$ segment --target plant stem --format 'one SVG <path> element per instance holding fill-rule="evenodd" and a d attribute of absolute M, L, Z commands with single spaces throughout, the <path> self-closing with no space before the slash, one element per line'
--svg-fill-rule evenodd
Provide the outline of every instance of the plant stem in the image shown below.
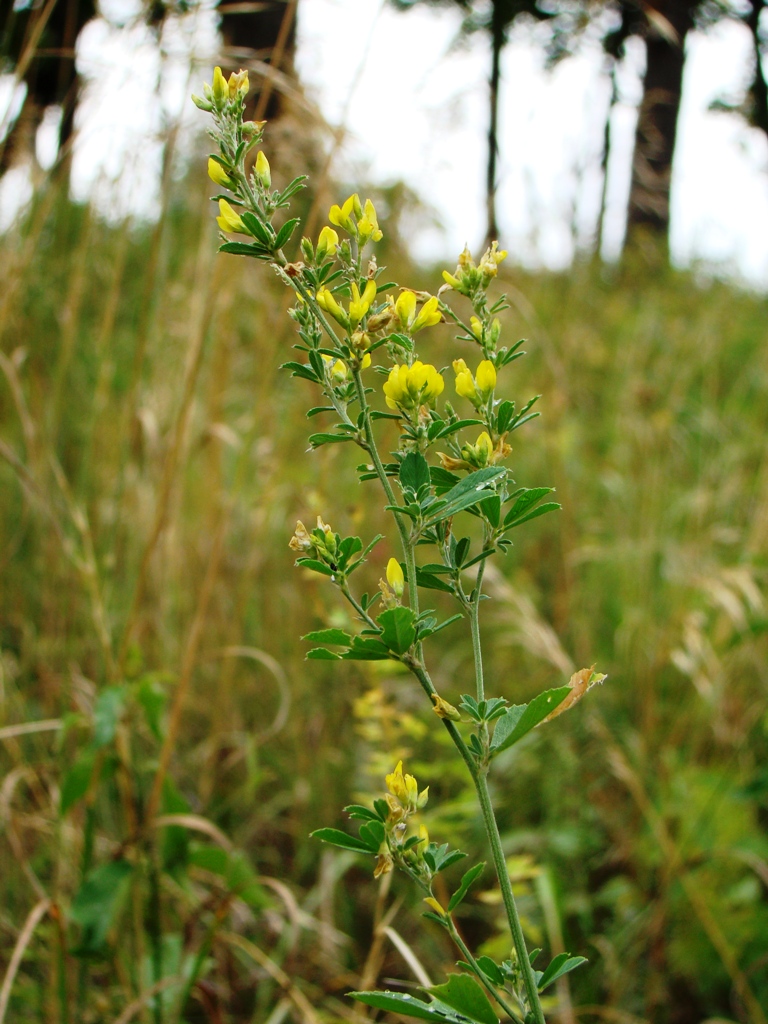
<path fill-rule="evenodd" d="M 485 828 L 489 842 L 509 924 L 522 973 L 530 1008 L 537 1024 L 545 1024 L 537 987 L 526 945 L 507 869 L 499 832 L 488 788 L 486 763 L 484 768 L 475 772 L 473 777 L 481 806 Z M 481 643 L 479 627 L 479 608 L 485 561 L 481 560 L 479 567 L 470 609 L 470 619 L 476 678 L 477 701 L 484 700 L 484 684 Z M 487 741 L 488 730 L 487 723 L 483 723 L 483 739 Z"/>
<path fill-rule="evenodd" d="M 505 908 L 524 982 L 529 1004 L 536 1024 L 546 1024 L 541 1006 L 536 983 L 522 930 L 502 847 L 500 835 L 493 809 L 485 773 L 477 772 L 474 780 L 480 803 L 485 827 L 489 842 Z"/>
<path fill-rule="evenodd" d="M 484 700 L 484 680 L 481 643 L 479 627 L 479 610 L 481 589 L 484 575 L 485 559 L 480 562 L 474 590 L 475 594 L 474 599 L 470 603 L 470 620 L 476 682 L 476 698 L 478 702 Z"/>
<path fill-rule="evenodd" d="M 478 979 L 512 1020 L 519 1022 L 520 1017 L 499 994 L 495 988 L 486 979 L 484 974 L 458 932 L 452 919 L 448 915 L 448 930 L 451 937 L 475 973 Z"/>
<path fill-rule="evenodd" d="M 498 828 L 490 798 L 485 772 L 481 771 L 453 722 L 443 718 L 444 724 L 472 776 L 477 792 L 511 933 L 521 968 L 529 1004 L 536 1024 L 546 1024 L 539 999 L 538 992 L 511 886 Z M 390 504 L 396 504 L 394 492 L 380 459 L 374 437 L 360 371 L 353 374 L 361 407 L 366 440 L 375 470 Z M 479 602 L 484 566 L 481 561 L 475 588 L 475 598 L 471 608 L 472 634 L 478 690 L 478 699 L 482 699 L 483 686 L 482 663 L 479 630 Z M 401 515 L 394 513 L 405 556 L 411 609 L 418 614 L 418 602 L 413 545 Z M 431 699 L 436 690 L 420 659 L 412 659 L 406 662 Z"/>

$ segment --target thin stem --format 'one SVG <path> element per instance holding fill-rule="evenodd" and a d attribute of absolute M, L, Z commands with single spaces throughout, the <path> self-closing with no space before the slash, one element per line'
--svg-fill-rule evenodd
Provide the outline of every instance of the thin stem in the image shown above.
<path fill-rule="evenodd" d="M 545 1024 L 537 987 L 515 901 L 503 851 L 498 827 L 491 802 L 486 775 L 477 771 L 474 777 L 475 784 L 479 799 L 485 827 L 489 842 L 511 933 L 522 973 L 529 1005 L 536 1024 Z"/>
<path fill-rule="evenodd" d="M 351 593 L 345 580 L 344 582 L 338 585 L 341 592 L 350 604 L 354 607 L 361 619 L 373 628 L 377 628 L 376 622 L 367 612 Z"/>
<path fill-rule="evenodd" d="M 515 1012 L 499 994 L 497 990 L 487 980 L 484 974 L 458 932 L 452 919 L 449 915 L 447 919 L 448 923 L 447 928 L 452 939 L 475 973 L 478 979 L 511 1019 L 520 1022 L 519 1014 Z"/>
<path fill-rule="evenodd" d="M 480 597 L 486 560 L 484 558 L 479 565 L 474 591 L 474 599 L 469 604 L 471 631 L 476 683 L 476 698 L 478 702 L 484 700 L 484 680 L 481 643 L 479 624 L 479 615 Z"/>

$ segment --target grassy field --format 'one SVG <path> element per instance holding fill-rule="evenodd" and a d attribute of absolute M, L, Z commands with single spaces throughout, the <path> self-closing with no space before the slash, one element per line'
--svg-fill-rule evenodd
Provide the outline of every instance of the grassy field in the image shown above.
<path fill-rule="evenodd" d="M 430 834 L 482 854 L 482 829 L 433 715 L 407 681 L 389 668 L 307 663 L 299 636 L 326 623 L 329 593 L 296 568 L 287 545 L 297 519 L 322 515 L 341 531 L 372 536 L 384 522 L 376 492 L 351 483 L 357 458 L 342 445 L 307 453 L 309 385 L 277 370 L 294 341 L 284 292 L 263 267 L 217 254 L 208 183 L 196 177 L 172 196 L 157 227 L 107 227 L 90 210 L 67 203 L 55 183 L 40 191 L 23 225 L 0 240 L 0 564 L 0 1021 L 16 1022 L 360 1022 L 344 991 L 413 975 L 414 959 L 434 978 L 454 960 L 438 931 L 421 921 L 417 895 L 401 880 L 374 882 L 365 863 L 309 840 L 312 828 L 343 823 L 340 808 L 354 797 L 377 795 L 399 756 L 430 789 Z M 506 851 L 532 943 L 590 958 L 550 1006 L 553 1020 L 664 1024 L 765 1023 L 768 1004 L 768 611 L 768 354 L 765 300 L 629 255 L 620 270 L 583 265 L 562 276 L 505 271 L 507 336 L 527 337 L 527 358 L 514 364 L 515 398 L 541 393 L 541 417 L 516 433 L 512 467 L 520 485 L 552 484 L 564 509 L 526 527 L 489 587 L 494 600 L 483 607 L 492 690 L 518 703 L 593 661 L 610 679 L 579 708 L 509 752 L 493 783 Z M 465 688 L 472 652 L 456 629 L 429 653 L 440 692 L 454 700 Z M 487 951 L 507 955 L 497 893 L 488 888 L 465 904 L 463 927 Z M 412 267 L 393 243 L 381 257 L 400 279 L 435 289 L 441 268 Z M 438 365 L 448 362 L 448 327 L 436 327 L 429 353 Z M 375 550 L 367 571 L 374 588 L 388 556 Z"/>

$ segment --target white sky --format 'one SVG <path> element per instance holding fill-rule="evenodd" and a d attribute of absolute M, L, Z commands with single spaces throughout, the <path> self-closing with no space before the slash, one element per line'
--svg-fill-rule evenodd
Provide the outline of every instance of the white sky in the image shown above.
<path fill-rule="evenodd" d="M 477 248 L 484 234 L 484 184 L 487 113 L 488 42 L 481 34 L 459 49 L 453 46 L 459 22 L 456 11 L 418 8 L 402 15 L 378 0 L 300 0 L 297 65 L 304 86 L 330 122 L 348 130 L 335 173 L 351 181 L 406 181 L 438 214 L 442 230 L 421 219 L 413 239 L 414 256 L 425 258 L 454 258 L 466 242 Z M 581 54 L 546 72 L 540 52 L 524 31 L 515 35 L 505 51 L 500 106 L 500 175 L 498 207 L 502 243 L 519 262 L 563 268 L 593 236 L 602 185 L 598 162 L 610 89 L 598 45 L 587 41 Z M 189 101 L 215 52 L 214 13 L 204 10 L 168 23 L 161 56 L 146 28 L 117 29 L 102 19 L 90 25 L 78 44 L 78 67 L 90 81 L 78 115 L 79 134 L 73 165 L 73 191 L 79 200 L 89 195 L 115 220 L 132 213 L 148 217 L 157 212 L 161 138 L 171 120 L 183 114 L 181 150 L 189 152 L 194 128 L 204 129 L 206 118 Z M 750 71 L 750 39 L 745 27 L 726 21 L 706 34 L 690 35 L 672 195 L 671 251 L 677 264 L 711 263 L 761 289 L 768 287 L 768 141 L 734 116 L 707 111 L 714 98 L 742 99 Z M 614 257 L 620 249 L 643 46 L 633 47 L 619 76 L 620 103 L 614 110 L 604 253 Z M 8 224 L 30 185 L 22 170 L 0 184 L 0 229 Z M 103 11 L 124 11 L 136 0 L 102 0 Z M 11 97 L 8 80 L 0 80 L 0 121 Z M 51 159 L 45 128 L 38 139 L 39 157 Z M 189 53 L 201 62 L 190 77 Z"/>

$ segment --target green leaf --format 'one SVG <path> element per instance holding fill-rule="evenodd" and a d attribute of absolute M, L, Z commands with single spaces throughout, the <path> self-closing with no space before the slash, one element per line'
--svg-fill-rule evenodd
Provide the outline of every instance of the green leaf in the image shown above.
<path fill-rule="evenodd" d="M 223 252 L 232 254 L 249 256 L 261 259 L 269 258 L 271 254 L 268 249 L 257 243 L 249 244 L 238 242 L 226 242 L 219 246 L 219 252 Z"/>
<path fill-rule="evenodd" d="M 253 236 L 266 247 L 271 249 L 274 248 L 274 232 L 270 225 L 263 223 L 252 213 L 248 211 L 243 211 L 239 214 L 243 222 Z"/>
<path fill-rule="evenodd" d="M 319 560 L 305 557 L 301 557 L 296 560 L 296 565 L 300 566 L 330 577 L 333 577 L 333 572 L 329 567 Z"/>
<path fill-rule="evenodd" d="M 361 839 L 367 846 L 370 852 L 377 854 L 384 840 L 385 836 L 384 824 L 377 819 L 366 822 L 360 826 L 359 834 Z"/>
<path fill-rule="evenodd" d="M 506 470 L 502 467 L 486 467 L 470 474 L 442 496 L 445 503 L 437 516 L 427 520 L 426 527 L 432 526 L 476 504 L 491 495 L 484 493 L 492 482 L 505 474 Z"/>
<path fill-rule="evenodd" d="M 288 220 L 278 231 L 274 244 L 274 249 L 280 249 L 290 238 L 300 221 L 299 217 L 294 219 Z"/>
<path fill-rule="evenodd" d="M 424 456 L 417 452 L 409 452 L 402 461 L 399 474 L 400 485 L 404 493 L 409 492 L 416 496 L 422 487 L 429 487 L 431 482 L 429 466 Z"/>
<path fill-rule="evenodd" d="M 383 612 L 378 616 L 377 621 L 382 628 L 381 639 L 388 648 L 398 654 L 404 654 L 412 645 L 416 637 L 415 624 L 416 614 L 409 608 L 400 606 Z"/>
<path fill-rule="evenodd" d="M 571 691 L 570 687 L 566 685 L 543 692 L 526 705 L 515 705 L 497 720 L 491 744 L 491 753 L 495 755 L 515 744 L 524 736 L 539 724 L 554 710 L 558 707 Z"/>
<path fill-rule="evenodd" d="M 109 931 L 113 924 L 127 890 L 129 878 L 133 871 L 133 866 L 120 858 L 98 866 L 88 873 L 70 907 L 70 916 L 83 930 L 80 944 L 76 952 L 81 955 L 91 955 L 100 953 L 103 949 Z"/>
<path fill-rule="evenodd" d="M 467 1018 L 458 1016 L 452 1009 L 439 1002 L 426 1002 L 407 992 L 349 992 L 352 998 L 378 1010 L 387 1010 L 391 1013 L 398 1014 L 402 1017 L 413 1017 L 421 1021 L 436 1021 L 440 1024 L 468 1024 Z M 430 914 L 424 913 L 425 919 Z M 494 1020 L 494 1024 L 498 1024 L 498 1020 Z"/>
<path fill-rule="evenodd" d="M 311 632 L 301 637 L 302 640 L 315 643 L 338 645 L 346 647 L 350 645 L 352 641 L 352 637 L 343 630 L 336 628 L 329 628 Z"/>
<path fill-rule="evenodd" d="M 436 590 L 449 593 L 454 593 L 454 588 L 436 576 L 417 567 L 416 570 L 416 578 L 417 586 L 427 589 Z"/>
<path fill-rule="evenodd" d="M 281 364 L 280 369 L 287 369 L 291 370 L 291 376 L 294 377 L 306 379 L 316 383 L 319 382 L 317 374 L 310 365 L 294 361 L 290 361 L 285 363 Z M 318 407 L 311 410 L 307 415 L 309 416 L 318 412 L 325 411 L 334 411 L 333 408 L 326 410 L 322 407 Z"/>
<path fill-rule="evenodd" d="M 89 747 L 79 752 L 70 768 L 65 775 L 61 785 L 60 812 L 62 816 L 86 795 L 91 781 L 96 754 L 95 750 Z"/>
<path fill-rule="evenodd" d="M 514 521 L 525 514 L 542 500 L 547 494 L 552 493 L 553 489 L 549 487 L 528 488 L 523 488 L 517 492 L 516 500 L 505 516 L 504 525 L 508 526 Z"/>
<path fill-rule="evenodd" d="M 353 440 L 353 437 L 347 434 L 318 433 L 310 435 L 308 441 L 313 448 L 317 448 L 326 444 L 341 443 Z"/>
<path fill-rule="evenodd" d="M 571 958 L 569 953 L 565 952 L 554 957 L 538 982 L 538 990 L 541 992 L 560 977 L 587 962 L 587 958 L 579 956 Z"/>
<path fill-rule="evenodd" d="M 500 495 L 494 495 L 480 503 L 480 508 L 487 518 L 490 523 L 494 528 L 498 527 L 500 521 L 501 503 L 501 499 Z"/>
<path fill-rule="evenodd" d="M 499 987 L 503 987 L 505 980 L 501 968 L 489 957 L 484 955 L 477 957 L 476 962 L 491 983 Z"/>
<path fill-rule="evenodd" d="M 427 991 L 448 1006 L 456 1010 L 478 1024 L 499 1024 L 499 1020 L 482 988 L 474 978 L 464 974 L 449 975 L 448 981 L 442 985 L 434 986 Z"/>
<path fill-rule="evenodd" d="M 99 693 L 94 710 L 94 743 L 98 748 L 109 744 L 114 738 L 118 724 L 122 714 L 127 694 L 126 686 L 108 686 Z"/>
<path fill-rule="evenodd" d="M 561 508 L 560 504 L 556 502 L 548 502 L 536 508 L 527 514 L 514 520 L 507 528 L 513 528 L 547 513 Z"/>
<path fill-rule="evenodd" d="M 305 658 L 307 660 L 325 660 L 330 661 L 337 660 L 341 660 L 341 655 L 335 653 L 325 648 L 320 647 L 318 648 L 313 648 L 306 653 Z"/>
<path fill-rule="evenodd" d="M 472 885 L 482 873 L 485 867 L 485 862 L 482 862 L 467 870 L 463 876 L 459 887 L 452 896 L 448 904 L 448 911 L 451 912 L 462 902 Z"/>
<path fill-rule="evenodd" d="M 367 821 L 380 821 L 379 814 L 363 805 L 355 804 L 344 806 L 343 811 L 354 819 L 361 819 Z"/>
<path fill-rule="evenodd" d="M 361 853 L 370 854 L 371 852 L 367 844 L 355 837 L 349 835 L 340 830 L 332 828 L 322 828 L 311 833 L 310 837 L 319 839 L 324 842 L 339 848 Z"/>
<path fill-rule="evenodd" d="M 464 419 L 446 425 L 435 434 L 434 439 L 440 439 L 467 427 L 475 425 L 481 425 L 483 421 L 474 418 Z"/>

